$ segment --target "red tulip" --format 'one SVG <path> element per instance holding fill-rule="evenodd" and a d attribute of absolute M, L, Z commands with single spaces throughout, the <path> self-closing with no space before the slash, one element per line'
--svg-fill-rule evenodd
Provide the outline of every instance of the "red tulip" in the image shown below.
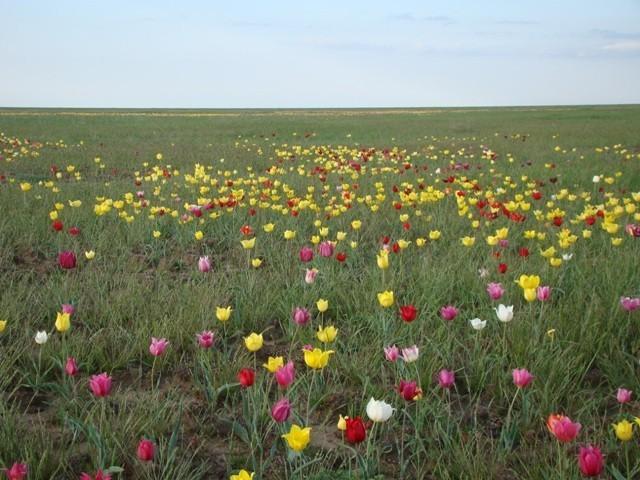
<path fill-rule="evenodd" d="M 74 226 L 68 229 L 68 233 L 73 236 L 76 236 L 80 234 L 80 229 L 76 226 Z"/>
<path fill-rule="evenodd" d="M 579 469 L 584 476 L 591 477 L 595 477 L 601 474 L 604 468 L 604 461 L 603 456 L 599 448 L 593 445 L 589 445 L 585 447 L 580 447 L 578 458 Z"/>
<path fill-rule="evenodd" d="M 255 371 L 250 368 L 244 368 L 239 371 L 237 378 L 242 387 L 247 388 L 253 385 L 255 378 Z"/>
<path fill-rule="evenodd" d="M 314 257 L 313 251 L 311 248 L 304 246 L 306 247 L 302 247 L 299 253 L 300 260 L 303 262 L 309 262 L 313 260 L 313 255 Z"/>
<path fill-rule="evenodd" d="M 519 256 L 521 257 L 525 257 L 525 258 L 529 256 L 529 250 L 525 247 L 523 247 L 519 249 Z"/>
<path fill-rule="evenodd" d="M 59 220 L 55 220 L 52 224 L 52 228 L 56 231 L 61 231 L 64 227 L 63 223 Z"/>
<path fill-rule="evenodd" d="M 503 263 L 501 263 L 498 265 L 498 269 L 499 273 L 503 274 L 506 273 L 508 266 L 507 268 L 507 264 Z"/>
<path fill-rule="evenodd" d="M 80 480 L 111 480 L 111 475 L 103 472 L 102 470 L 98 470 L 93 478 L 92 476 L 88 474 L 83 472 L 80 477 Z"/>
<path fill-rule="evenodd" d="M 346 253 L 342 252 L 340 252 L 336 254 L 336 260 L 340 262 L 344 262 L 345 261 L 347 257 Z"/>
<path fill-rule="evenodd" d="M 408 304 L 410 305 L 401 306 L 400 309 L 400 313 L 402 320 L 408 323 L 414 321 L 417 315 L 417 311 L 416 307 L 412 304 Z"/>
<path fill-rule="evenodd" d="M 144 462 L 149 462 L 153 460 L 155 452 L 155 444 L 150 440 L 142 438 L 140 441 L 137 448 L 137 455 L 140 460 Z"/>
<path fill-rule="evenodd" d="M 15 462 L 11 467 L 11 468 L 6 470 L 6 475 L 9 480 L 22 480 L 27 477 L 28 471 L 28 467 L 26 464 Z"/>
<path fill-rule="evenodd" d="M 353 418 L 346 418 L 346 427 L 345 436 L 346 440 L 350 443 L 355 444 L 359 443 L 365 440 L 366 436 L 366 429 L 364 423 L 360 417 Z"/>
<path fill-rule="evenodd" d="M 400 395 L 407 401 L 414 401 L 419 399 L 422 395 L 422 391 L 417 385 L 417 381 L 410 381 L 400 380 L 399 386 L 397 388 Z"/>
<path fill-rule="evenodd" d="M 72 269 L 76 267 L 76 257 L 73 251 L 64 251 L 59 253 L 58 258 L 58 262 L 61 268 L 66 269 Z"/>

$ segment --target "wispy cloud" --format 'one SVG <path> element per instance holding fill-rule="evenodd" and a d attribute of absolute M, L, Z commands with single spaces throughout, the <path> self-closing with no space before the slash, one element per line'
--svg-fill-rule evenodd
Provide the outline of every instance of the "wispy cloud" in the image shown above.
<path fill-rule="evenodd" d="M 640 53 L 640 40 L 627 40 L 625 41 L 620 41 L 605 45 L 602 48 L 603 50 L 611 52 L 624 53 Z"/>
<path fill-rule="evenodd" d="M 415 15 L 411 13 L 402 13 L 398 14 L 390 15 L 390 19 L 395 21 L 410 22 L 438 23 L 443 24 L 450 24 L 455 23 L 454 19 L 451 17 L 443 15 L 431 15 L 423 16 Z"/>
<path fill-rule="evenodd" d="M 591 34 L 600 38 L 608 39 L 612 40 L 623 39 L 640 39 L 640 32 L 621 32 L 612 30 L 600 29 L 593 29 L 589 31 Z"/>
<path fill-rule="evenodd" d="M 514 19 L 505 19 L 501 20 L 498 20 L 492 23 L 494 23 L 498 25 L 521 26 L 529 26 L 538 25 L 541 23 L 537 21 L 528 20 Z"/>

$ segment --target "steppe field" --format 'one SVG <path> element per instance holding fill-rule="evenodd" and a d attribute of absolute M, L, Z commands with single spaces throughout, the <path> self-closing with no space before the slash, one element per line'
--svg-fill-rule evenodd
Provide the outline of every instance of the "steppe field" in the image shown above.
<path fill-rule="evenodd" d="M 355 110 L 0 110 L 0 474 L 10 479 L 275 479 L 575 479 L 592 474 L 617 480 L 640 478 L 640 130 L 640 106 L 558 107 Z"/>

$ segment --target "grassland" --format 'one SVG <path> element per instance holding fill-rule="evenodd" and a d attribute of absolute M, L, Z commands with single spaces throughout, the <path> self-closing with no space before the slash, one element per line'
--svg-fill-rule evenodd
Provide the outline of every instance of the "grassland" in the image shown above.
<path fill-rule="evenodd" d="M 65 479 L 111 467 L 114 478 L 169 479 L 227 478 L 244 468 L 260 479 L 299 478 L 578 479 L 578 448 L 593 443 L 605 453 L 605 479 L 640 477 L 639 423 L 632 428 L 632 440 L 620 442 L 611 424 L 639 417 L 640 312 L 621 309 L 620 298 L 640 296 L 640 239 L 625 232 L 626 225 L 640 223 L 640 106 L 538 108 L 266 111 L 146 111 L 0 110 L 0 320 L 7 321 L 0 337 L 0 469 L 21 461 L 29 466 L 29 479 Z M 367 426 L 366 440 L 352 445 L 336 427 L 340 415 L 368 420 L 364 409 L 372 396 L 396 408 L 388 422 Z M 553 413 L 563 413 L 583 426 L 576 440 L 560 444 L 544 424 Z M 281 390 L 263 365 L 270 356 L 295 362 L 295 382 Z M 522 275 L 536 275 L 552 289 L 549 300 L 527 302 L 517 282 Z M 311 427 L 311 444 L 295 455 L 282 438 L 292 423 Z M 303 345 L 334 351 L 325 367 L 316 371 L 304 364 Z M 98 399 L 88 387 L 89 376 L 105 372 L 114 379 L 109 396 Z M 387 361 L 383 347 L 420 347 L 417 361 Z M 287 422 L 275 423 L 269 409 L 282 396 L 293 404 Z M 400 379 L 416 381 L 422 397 L 406 401 L 396 391 Z M 72 304 L 71 328 L 61 334 L 54 325 L 62 304 Z M 143 436 L 156 444 L 154 460 L 142 463 L 135 451 Z M 520 390 L 511 382 L 513 368 L 528 368 L 535 380 Z M 514 306 L 514 320 L 500 323 L 493 309 L 500 303 Z M 325 346 L 316 335 L 318 327 L 336 326 L 338 338 Z M 264 345 L 253 354 L 242 339 L 252 332 L 263 333 Z M 217 338 L 211 350 L 198 347 L 196 333 L 212 330 Z M 255 370 L 255 383 L 245 389 L 238 383 L 238 372 L 245 367 Z M 442 389 L 436 376 L 444 368 L 455 372 L 455 386 Z M 171 342 L 161 357 L 149 353 L 151 336 Z M 488 282 L 500 282 L 506 291 L 499 301 L 491 301 L 486 292 Z M 57 256 L 71 250 L 78 256 L 75 268 L 61 269 Z M 294 307 L 308 308 L 311 318 L 305 326 L 291 321 Z M 417 318 L 409 323 L 399 318 L 398 307 L 411 304 L 417 308 Z M 388 236 L 389 269 L 379 269 L 376 260 Z M 383 309 L 376 297 L 379 292 L 394 291 L 394 305 Z M 234 312 L 226 323 L 215 318 L 218 306 L 231 306 Z M 452 304 L 460 311 L 453 321 L 443 320 L 440 309 Z M 618 403 L 615 392 L 621 387 L 634 391 L 631 402 Z M 321 257 L 317 243 L 333 241 L 333 255 Z M 314 250 L 313 261 L 302 263 L 298 252 L 306 245 Z M 66 358 L 75 357 L 80 372 L 65 374 Z M 197 267 L 201 256 L 208 256 L 213 268 L 204 274 Z M 476 332 L 468 322 L 475 317 L 488 321 L 485 329 Z M 318 269 L 316 282 L 305 284 L 305 268 Z M 44 346 L 33 341 L 37 330 L 50 333 Z M 255 238 L 255 248 L 245 250 L 240 241 Z M 328 299 L 328 311 L 318 312 L 318 299 Z"/>

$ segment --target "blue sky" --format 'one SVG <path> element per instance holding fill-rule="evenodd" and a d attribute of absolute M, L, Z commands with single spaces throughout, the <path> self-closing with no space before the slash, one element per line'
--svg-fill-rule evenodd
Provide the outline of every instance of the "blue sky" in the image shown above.
<path fill-rule="evenodd" d="M 0 60 L 4 64 L 0 76 L 0 106 L 125 107 L 297 107 L 452 106 L 626 103 L 640 103 L 640 0 L 492 1 L 463 0 L 437 1 L 254 1 L 64 1 L 0 0 Z"/>

